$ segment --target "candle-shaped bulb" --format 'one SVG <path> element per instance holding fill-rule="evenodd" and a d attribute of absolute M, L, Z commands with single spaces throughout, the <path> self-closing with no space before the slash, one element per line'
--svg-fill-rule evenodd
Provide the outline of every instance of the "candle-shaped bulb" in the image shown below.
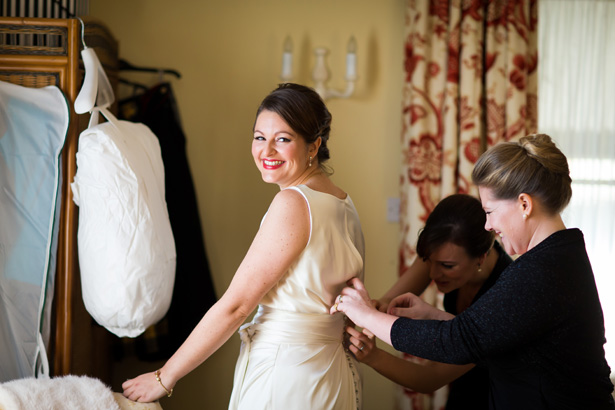
<path fill-rule="evenodd" d="M 351 53 L 356 54 L 357 45 L 356 44 L 356 40 L 354 36 L 351 36 L 351 37 L 348 43 L 347 49 L 348 53 Z"/>
<path fill-rule="evenodd" d="M 292 41 L 290 37 L 291 36 L 287 36 L 284 42 L 284 47 L 283 51 L 281 79 L 284 81 L 290 81 L 292 78 Z"/>
<path fill-rule="evenodd" d="M 287 36 L 284 42 L 284 52 L 292 53 L 292 41 L 290 36 Z"/>
<path fill-rule="evenodd" d="M 347 81 L 354 81 L 356 78 L 356 47 L 357 49 L 356 41 L 353 35 L 348 42 L 346 64 L 346 70 L 347 68 L 346 76 Z"/>

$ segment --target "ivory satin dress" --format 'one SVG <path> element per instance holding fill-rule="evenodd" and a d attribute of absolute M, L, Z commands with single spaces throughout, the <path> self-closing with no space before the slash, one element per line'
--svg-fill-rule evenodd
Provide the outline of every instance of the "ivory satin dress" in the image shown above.
<path fill-rule="evenodd" d="M 346 281 L 354 277 L 363 280 L 364 262 L 364 241 L 358 214 L 349 196 L 342 200 L 332 195 L 312 190 L 303 184 L 289 189 L 295 189 L 303 195 L 309 207 L 311 230 L 307 246 L 288 272 L 264 297 L 252 322 L 242 326 L 239 331 L 242 342 L 234 378 L 234 385 L 229 410 L 292 410 L 310 409 L 353 410 L 361 408 L 361 378 L 357 361 L 343 346 L 346 317 L 342 314 L 329 315 L 329 310 L 337 296 L 346 285 Z"/>

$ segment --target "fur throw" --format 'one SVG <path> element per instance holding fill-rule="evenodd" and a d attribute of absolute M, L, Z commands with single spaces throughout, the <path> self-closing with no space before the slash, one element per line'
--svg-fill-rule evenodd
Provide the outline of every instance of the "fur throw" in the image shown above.
<path fill-rule="evenodd" d="M 0 410 L 63 410 L 67 409 L 76 410 L 120 410 L 111 390 L 99 380 L 83 376 L 66 376 L 48 379 L 41 379 L 29 378 L 19 379 L 0 384 Z"/>

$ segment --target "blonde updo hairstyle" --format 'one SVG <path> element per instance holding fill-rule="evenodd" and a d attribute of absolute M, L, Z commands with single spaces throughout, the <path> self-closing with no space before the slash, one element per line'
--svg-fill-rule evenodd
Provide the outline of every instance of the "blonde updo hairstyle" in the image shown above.
<path fill-rule="evenodd" d="M 476 186 L 490 188 L 498 199 L 516 199 L 520 194 L 525 193 L 537 198 L 546 210 L 552 214 L 559 214 L 568 204 L 572 195 L 570 174 L 566 157 L 556 146 L 550 137 L 545 134 L 532 134 L 522 138 L 517 142 L 505 142 L 497 144 L 481 155 L 472 172 L 472 179 Z"/>

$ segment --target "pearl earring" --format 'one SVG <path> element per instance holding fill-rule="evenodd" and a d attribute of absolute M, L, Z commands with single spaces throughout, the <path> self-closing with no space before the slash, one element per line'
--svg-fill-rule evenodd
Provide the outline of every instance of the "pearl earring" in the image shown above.
<path fill-rule="evenodd" d="M 527 220 L 528 216 L 527 214 L 523 214 L 523 219 L 526 220 Z"/>
<path fill-rule="evenodd" d="M 309 167 L 313 166 L 312 165 L 312 156 L 309 156 Z"/>
<path fill-rule="evenodd" d="M 480 264 L 478 266 L 478 272 L 482 272 L 482 268 Z"/>

